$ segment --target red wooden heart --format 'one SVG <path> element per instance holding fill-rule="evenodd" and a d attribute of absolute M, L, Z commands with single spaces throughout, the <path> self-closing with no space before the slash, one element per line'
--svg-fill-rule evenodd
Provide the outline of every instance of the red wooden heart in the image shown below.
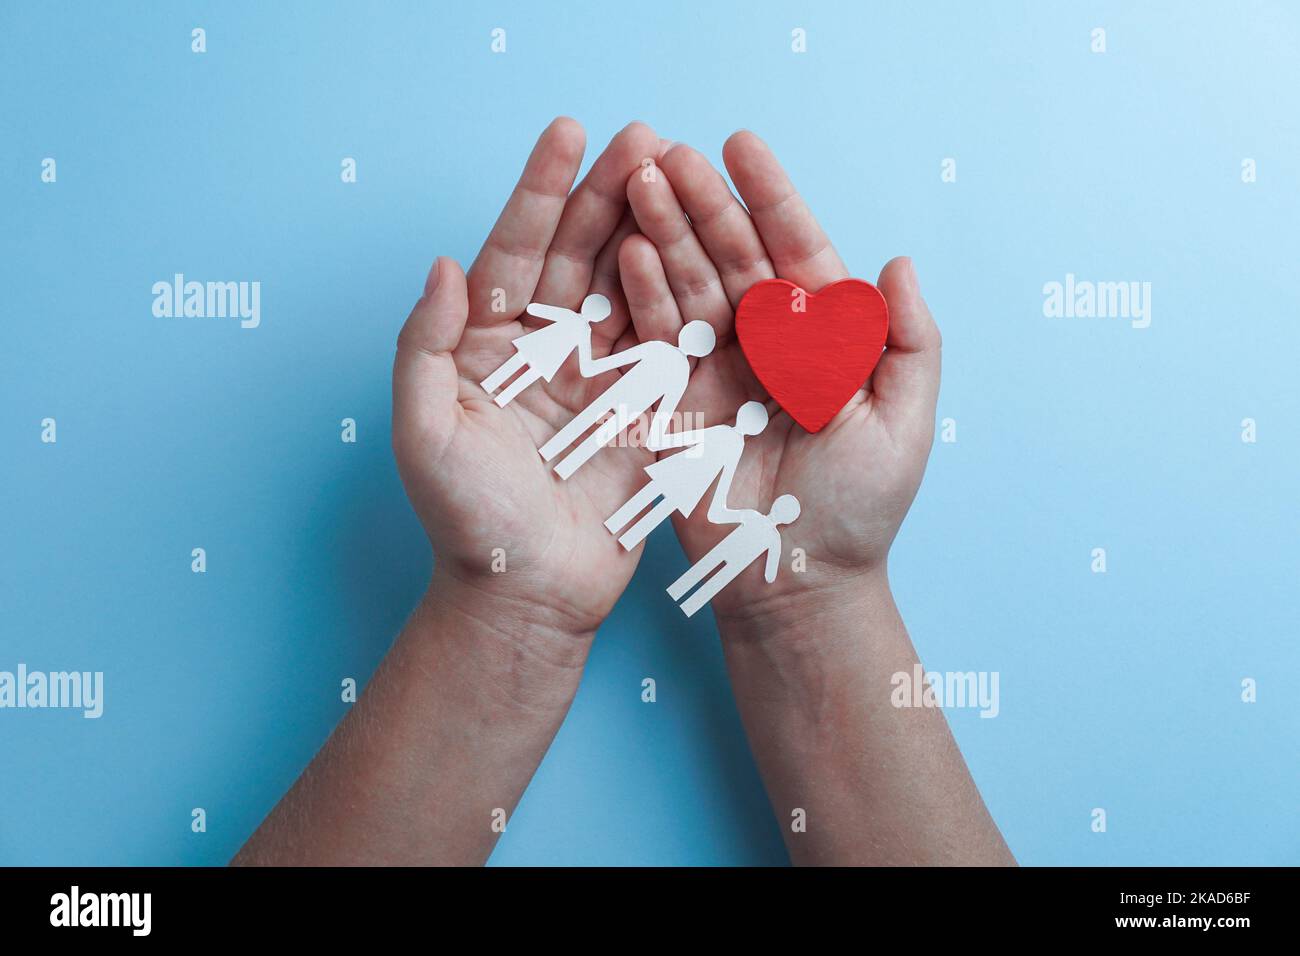
<path fill-rule="evenodd" d="M 817 432 L 832 419 L 866 381 L 882 354 L 888 330 L 888 309 L 884 298 L 875 286 L 860 279 L 847 279 L 832 283 L 814 295 L 781 278 L 758 282 L 745 293 L 736 310 L 735 327 L 740 346 L 759 380 L 779 404 L 808 432 Z"/>

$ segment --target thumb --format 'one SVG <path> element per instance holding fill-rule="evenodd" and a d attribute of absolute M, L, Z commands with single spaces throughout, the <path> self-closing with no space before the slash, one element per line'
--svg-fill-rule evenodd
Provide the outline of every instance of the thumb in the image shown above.
<path fill-rule="evenodd" d="M 932 428 L 940 380 L 941 350 L 940 333 L 921 294 L 913 262 L 908 257 L 896 257 L 886 264 L 877 283 L 889 308 L 889 326 L 885 350 L 872 376 L 872 391 L 890 418 L 898 417 L 906 421 L 927 421 Z"/>
<path fill-rule="evenodd" d="M 400 462 L 405 447 L 417 442 L 419 454 L 438 456 L 454 430 L 460 413 L 458 400 L 459 376 L 452 353 L 459 343 L 468 318 L 468 304 L 465 274 L 456 261 L 448 257 L 438 257 L 430 271 L 422 294 L 399 333 L 393 372 L 393 438 Z"/>

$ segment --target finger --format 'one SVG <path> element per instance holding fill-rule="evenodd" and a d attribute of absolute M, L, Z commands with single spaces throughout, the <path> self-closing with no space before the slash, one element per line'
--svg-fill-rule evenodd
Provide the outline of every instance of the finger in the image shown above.
<path fill-rule="evenodd" d="M 578 122 L 563 116 L 553 121 L 541 134 L 510 197 L 471 268 L 468 280 L 470 311 L 474 325 L 498 325 L 516 318 L 532 299 L 549 248 L 561 218 L 569 192 L 580 166 L 585 146 L 585 135 Z"/>
<path fill-rule="evenodd" d="M 619 254 L 619 265 L 623 287 L 637 337 L 643 342 L 655 340 L 676 343 L 684 322 L 684 317 L 671 287 L 658 248 L 645 235 L 633 234 L 623 241 Z"/>
<path fill-rule="evenodd" d="M 886 348 L 872 376 L 872 393 L 890 415 L 898 414 L 919 421 L 929 421 L 932 428 L 940 381 L 941 351 L 940 333 L 920 292 L 913 263 L 906 257 L 898 257 L 887 263 L 880 275 L 878 286 L 885 298 L 889 309 L 889 324 Z"/>
<path fill-rule="evenodd" d="M 620 280 L 618 255 L 621 242 L 636 230 L 635 220 L 624 201 L 623 215 L 611 236 L 596 258 L 589 292 L 603 294 L 609 300 L 611 312 L 602 322 L 591 324 L 591 356 L 598 359 L 609 355 L 622 336 L 629 334 L 635 339 L 629 310 Z M 610 383 L 610 375 L 587 379 L 582 375 L 577 362 L 569 360 L 546 386 L 547 390 L 563 407 L 576 409 L 583 407 Z"/>
<path fill-rule="evenodd" d="M 587 175 L 568 198 L 545 259 L 540 279 L 533 294 L 533 300 L 575 309 L 589 290 L 596 258 L 615 230 L 627 205 L 625 184 L 630 173 L 655 156 L 659 146 L 659 137 L 646 124 L 634 122 L 619 132 L 595 161 Z"/>
<path fill-rule="evenodd" d="M 761 139 L 751 132 L 741 131 L 729 138 L 723 149 L 724 161 L 757 229 L 779 277 L 789 280 L 814 293 L 829 283 L 849 276 L 847 270 L 825 234 L 771 151 Z"/>
<path fill-rule="evenodd" d="M 416 304 L 399 334 L 393 372 L 393 393 L 394 441 L 418 441 L 423 454 L 439 455 L 457 424 L 460 412 L 458 401 L 459 375 L 452 354 L 458 345 L 466 326 L 468 307 L 466 277 L 457 262 L 449 257 L 439 257 L 430 271 L 424 294 Z"/>
<path fill-rule="evenodd" d="M 697 236 L 717 269 L 733 308 L 754 283 L 774 277 L 773 266 L 755 225 L 722 176 L 702 154 L 688 146 L 679 144 L 664 154 L 660 163 Z"/>
<path fill-rule="evenodd" d="M 687 219 L 664 170 L 654 165 L 635 171 L 627 181 L 627 196 L 642 234 L 654 244 L 683 321 L 703 320 L 712 326 L 719 337 L 732 331 L 733 310 L 717 270 Z"/>
<path fill-rule="evenodd" d="M 592 326 L 592 342 L 593 356 L 598 358 L 609 354 L 614 344 L 631 325 L 630 312 L 622 285 L 619 264 L 620 249 L 624 240 L 637 231 L 635 219 L 625 202 L 622 217 L 607 242 L 596 257 L 591 280 L 590 292 L 604 294 L 611 302 L 611 313 L 605 320 Z"/>

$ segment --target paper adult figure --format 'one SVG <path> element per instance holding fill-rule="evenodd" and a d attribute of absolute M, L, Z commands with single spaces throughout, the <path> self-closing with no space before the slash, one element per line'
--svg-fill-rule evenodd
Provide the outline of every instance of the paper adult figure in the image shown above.
<path fill-rule="evenodd" d="M 494 399 L 498 406 L 504 407 L 524 389 L 539 379 L 550 381 L 574 349 L 578 349 L 580 369 L 585 376 L 593 375 L 586 369 L 591 361 L 591 323 L 603 321 L 612 312 L 609 300 L 601 294 L 591 294 L 584 299 L 579 313 L 560 307 L 535 303 L 529 304 L 526 310 L 530 315 L 548 320 L 549 324 L 512 340 L 516 353 L 480 384 L 490 395 L 518 371 L 523 370 L 514 381 Z"/>
<path fill-rule="evenodd" d="M 676 347 L 661 341 L 644 342 L 591 363 L 582 373 L 589 377 L 624 366 L 633 366 L 540 448 L 539 452 L 546 461 L 551 461 L 605 415 L 612 416 L 555 466 L 556 473 L 565 480 L 593 456 L 597 450 L 612 440 L 658 401 L 658 405 L 650 424 L 649 433 L 651 441 L 664 434 L 683 394 L 690 374 L 690 358 L 708 355 L 713 349 L 716 341 L 713 329 L 705 322 L 698 320 L 686 324 L 681 330 Z"/>
<path fill-rule="evenodd" d="M 631 550 L 675 510 L 688 517 L 717 478 L 718 483 L 712 500 L 725 508 L 728 494 L 747 437 L 761 433 L 768 423 L 769 416 L 762 402 L 750 401 L 741 406 L 736 414 L 735 425 L 717 425 L 695 430 L 671 433 L 649 441 L 646 446 L 655 451 L 682 447 L 688 450 L 664 458 L 644 468 L 651 480 L 605 522 L 606 529 L 615 534 L 635 518 L 646 506 L 659 499 L 653 508 L 631 526 L 619 539 L 625 549 Z"/>
<path fill-rule="evenodd" d="M 793 522 L 800 515 L 800 504 L 793 495 L 785 494 L 776 499 L 768 515 L 746 509 L 733 511 L 717 505 L 717 498 L 709 511 L 709 521 L 720 524 L 735 523 L 739 526 L 666 589 L 670 597 L 676 602 L 711 572 L 715 571 L 680 607 L 689 618 L 755 560 L 766 553 L 765 580 L 770 584 L 776 579 L 782 547 L 779 526 Z"/>

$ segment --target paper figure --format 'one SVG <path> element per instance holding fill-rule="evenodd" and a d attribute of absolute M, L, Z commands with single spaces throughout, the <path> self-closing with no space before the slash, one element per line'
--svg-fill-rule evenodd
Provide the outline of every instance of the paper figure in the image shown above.
<path fill-rule="evenodd" d="M 645 342 L 590 363 L 581 371 L 588 377 L 626 366 L 633 366 L 538 450 L 548 463 L 608 413 L 609 418 L 555 466 L 555 473 L 566 479 L 658 401 L 649 429 L 650 441 L 662 436 L 685 390 L 690 371 L 690 358 L 708 355 L 715 345 L 715 332 L 706 322 L 698 320 L 686 324 L 681 330 L 676 347 L 661 341 Z"/>
<path fill-rule="evenodd" d="M 712 500 L 724 506 L 747 437 L 761 433 L 769 421 L 767 410 L 761 402 L 749 401 L 736 412 L 735 425 L 718 425 L 689 431 L 670 433 L 657 439 L 652 435 L 646 446 L 653 451 L 682 447 L 688 450 L 660 459 L 644 469 L 651 479 L 605 522 L 606 529 L 615 534 L 658 498 L 658 504 L 632 525 L 618 540 L 626 550 L 631 550 L 675 510 L 688 517 L 717 478 L 718 484 Z"/>
<path fill-rule="evenodd" d="M 779 526 L 793 522 L 800 514 L 800 504 L 793 495 L 785 494 L 775 500 L 768 515 L 752 510 L 729 510 L 715 498 L 708 515 L 710 521 L 719 524 L 735 523 L 739 526 L 667 588 L 668 595 L 677 602 L 694 586 L 704 582 L 680 607 L 689 618 L 754 561 L 766 552 L 765 579 L 770 584 L 776 579 L 782 547 Z"/>
<path fill-rule="evenodd" d="M 586 378 L 594 374 L 588 371 L 591 360 L 591 323 L 603 321 L 612 312 L 609 300 L 601 294 L 591 294 L 584 299 L 579 312 L 555 306 L 536 303 L 529 304 L 525 310 L 531 315 L 548 320 L 549 324 L 512 340 L 516 352 L 480 384 L 490 394 L 500 387 L 514 374 L 523 370 L 494 400 L 498 406 L 504 407 L 526 388 L 540 378 L 549 382 L 575 348 L 578 352 L 580 369 Z"/>

